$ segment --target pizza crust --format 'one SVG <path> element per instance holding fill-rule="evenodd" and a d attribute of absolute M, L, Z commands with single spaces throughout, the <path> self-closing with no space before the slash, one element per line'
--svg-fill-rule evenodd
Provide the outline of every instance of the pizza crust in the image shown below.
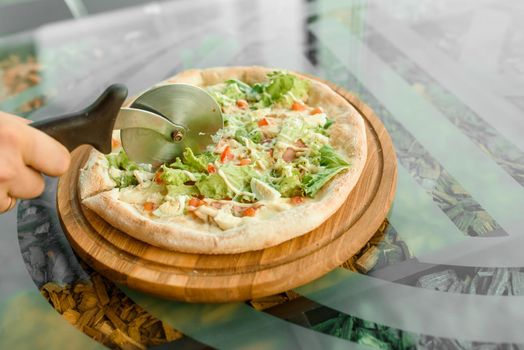
<path fill-rule="evenodd" d="M 104 191 L 108 191 L 116 187 L 116 182 L 108 175 L 109 164 L 105 156 L 101 153 L 92 148 L 85 166 L 80 170 L 79 177 L 79 195 L 81 200 L 92 196 Z"/>
<path fill-rule="evenodd" d="M 352 105 L 326 85 L 310 78 L 297 74 L 311 82 L 310 93 L 306 104 L 313 106 L 320 106 L 335 122 L 330 128 L 330 144 L 341 152 L 351 163 L 350 169 L 338 175 L 318 192 L 315 198 L 293 208 L 276 214 L 271 218 L 262 220 L 256 217 L 243 219 L 243 223 L 236 227 L 222 231 L 211 225 L 197 222 L 185 216 L 177 217 L 172 220 L 155 220 L 142 214 L 132 205 L 118 200 L 118 189 L 108 188 L 109 184 L 100 173 L 101 167 L 87 167 L 83 169 L 79 182 L 82 204 L 94 211 L 110 224 L 137 239 L 162 248 L 192 253 L 219 254 L 230 254 L 263 249 L 278 244 L 309 232 L 322 224 L 342 205 L 360 177 L 367 157 L 367 145 L 364 120 Z M 251 84 L 265 80 L 267 73 L 276 70 L 262 67 L 224 67 L 201 70 L 192 70 L 186 71 L 158 85 L 169 83 L 187 83 L 203 87 L 220 83 L 228 79 L 238 79 Z M 90 161 L 97 156 L 95 150 L 90 157 Z"/>

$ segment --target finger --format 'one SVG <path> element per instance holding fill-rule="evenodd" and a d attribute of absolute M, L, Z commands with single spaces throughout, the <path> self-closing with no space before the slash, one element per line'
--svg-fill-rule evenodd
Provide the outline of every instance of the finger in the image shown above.
<path fill-rule="evenodd" d="M 2 117 L 9 118 L 16 121 L 21 122 L 25 124 L 28 124 L 32 122 L 31 120 L 21 117 L 11 114 L 3 112 L 0 111 L 0 118 Z"/>
<path fill-rule="evenodd" d="M 39 196 L 43 192 L 45 187 L 45 183 L 44 179 L 42 175 L 36 171 L 30 168 L 24 166 L 20 166 L 18 172 L 17 177 L 9 183 L 8 188 L 8 192 L 12 197 L 26 199 L 33 198 Z"/>
<path fill-rule="evenodd" d="M 24 119 L 15 116 L 0 112 L 0 149 L 12 153 L 21 154 L 24 163 L 39 171 L 51 176 L 58 176 L 63 174 L 67 170 L 70 160 L 70 155 L 66 148 L 55 140 L 42 132 L 27 125 Z"/>
<path fill-rule="evenodd" d="M 9 208 L 8 206 L 7 211 L 9 211 L 15 207 L 17 203 L 17 202 L 16 198 L 10 197 L 9 196 L 10 201 Z"/>
<path fill-rule="evenodd" d="M 12 209 L 16 204 L 16 200 L 6 195 L 7 196 L 2 196 L 0 202 L 0 214 L 4 213 Z"/>
<path fill-rule="evenodd" d="M 36 170 L 40 171 L 49 176 L 60 176 L 66 172 L 70 163 L 70 155 L 67 149 L 58 142 L 44 133 L 28 126 L 26 132 L 29 136 L 25 143 L 25 146 L 23 150 L 23 158 L 25 163 Z"/>
<path fill-rule="evenodd" d="M 20 155 L 16 153 L 16 149 L 8 147 L 0 143 L 0 185 L 2 185 L 2 188 L 0 188 L 0 195 L 5 192 L 6 192 L 5 185 L 9 183 L 17 177 L 18 170 L 17 167 L 18 164 L 22 164 L 20 157 Z"/>

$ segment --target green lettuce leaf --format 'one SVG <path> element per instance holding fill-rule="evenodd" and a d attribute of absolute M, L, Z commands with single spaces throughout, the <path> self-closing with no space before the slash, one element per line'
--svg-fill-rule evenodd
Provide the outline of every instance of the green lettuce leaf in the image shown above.
<path fill-rule="evenodd" d="M 327 130 L 334 122 L 334 120 L 329 119 L 328 118 L 323 126 L 323 129 Z"/>
<path fill-rule="evenodd" d="M 248 132 L 244 129 L 240 128 L 242 129 L 237 129 L 234 136 L 235 140 L 242 144 L 243 145 L 245 145 L 245 138 L 249 138 L 249 136 Z"/>
<path fill-rule="evenodd" d="M 207 176 L 202 177 L 198 182 L 197 180 L 196 186 L 201 195 L 208 198 L 218 199 L 231 198 L 234 196 L 234 193 L 230 190 L 225 182 L 216 172 Z"/>
<path fill-rule="evenodd" d="M 269 85 L 267 86 L 266 91 L 271 97 L 275 101 L 279 100 L 283 96 L 293 88 L 294 82 L 295 77 L 289 74 L 286 74 L 282 72 L 273 72 L 268 75 L 270 79 Z"/>
<path fill-rule="evenodd" d="M 259 130 L 254 130 L 249 133 L 249 139 L 255 143 L 259 144 L 260 143 L 263 141 L 264 137 L 261 131 Z"/>
<path fill-rule="evenodd" d="M 185 170 L 196 173 L 200 173 L 207 172 L 207 165 L 214 162 L 217 158 L 217 156 L 209 152 L 205 152 L 199 155 L 195 155 L 190 148 L 186 148 L 183 153 L 183 159 L 177 158 L 174 163 L 170 164 L 170 168 Z"/>
<path fill-rule="evenodd" d="M 163 165 L 162 168 L 162 173 L 160 177 L 166 185 L 182 185 L 187 182 L 191 181 L 191 179 L 187 174 L 187 173 L 179 169 L 173 169 Z"/>
<path fill-rule="evenodd" d="M 317 192 L 329 181 L 336 175 L 342 171 L 348 168 L 347 166 L 343 167 L 327 168 L 317 173 L 313 174 L 308 174 L 303 178 L 302 183 L 302 187 L 305 194 L 313 198 Z"/>
<path fill-rule="evenodd" d="M 135 162 L 129 159 L 126 153 L 122 150 L 117 154 L 112 154 L 106 155 L 106 159 L 107 159 L 110 167 L 115 168 L 120 170 L 121 172 L 119 176 L 110 176 L 116 183 L 117 187 L 121 188 L 126 187 L 137 185 L 138 181 L 134 175 L 132 171 L 139 170 L 146 170 L 141 167 Z"/>
<path fill-rule="evenodd" d="M 123 171 L 121 176 L 117 178 L 112 178 L 116 183 L 118 188 L 121 188 L 138 185 L 138 181 L 132 172 L 133 171 Z"/>
<path fill-rule="evenodd" d="M 305 80 L 301 79 L 294 75 L 284 72 L 276 71 L 269 74 L 270 82 L 266 89 L 266 91 L 271 98 L 273 102 L 280 102 L 285 101 L 287 105 L 291 105 L 294 99 L 298 99 L 303 100 L 307 97 L 309 89 L 309 83 Z"/>
<path fill-rule="evenodd" d="M 138 170 L 142 168 L 135 162 L 129 159 L 126 153 L 122 150 L 117 154 L 112 154 L 106 155 L 106 157 L 108 161 L 110 166 L 113 167 L 117 168 L 121 170 L 127 170 L 129 171 Z"/>
<path fill-rule="evenodd" d="M 320 165 L 325 166 L 328 168 L 341 167 L 347 167 L 350 165 L 329 145 L 325 145 L 320 148 Z"/>
<path fill-rule="evenodd" d="M 260 143 L 263 139 L 263 135 L 261 131 L 255 129 L 249 132 L 244 129 L 237 129 L 234 137 L 236 141 L 237 141 L 243 145 L 245 145 L 245 138 L 249 139 L 255 143 Z"/>

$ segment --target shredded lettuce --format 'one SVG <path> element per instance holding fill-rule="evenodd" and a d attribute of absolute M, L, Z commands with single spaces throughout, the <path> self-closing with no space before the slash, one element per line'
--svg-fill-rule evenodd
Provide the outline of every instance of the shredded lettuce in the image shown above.
<path fill-rule="evenodd" d="M 295 100 L 304 100 L 307 96 L 309 89 L 309 82 L 292 74 L 281 71 L 275 71 L 268 74 L 268 81 L 263 83 L 257 83 L 251 86 L 238 80 L 234 79 L 226 81 L 225 87 L 220 91 L 210 90 L 211 93 L 218 103 L 224 106 L 230 105 L 239 99 L 244 99 L 251 103 L 254 108 L 268 107 L 276 103 L 281 103 L 289 107 Z"/>
<path fill-rule="evenodd" d="M 243 92 L 240 88 L 239 84 L 236 82 L 227 83 L 227 84 L 225 88 L 221 93 L 231 99 L 235 100 L 235 101 L 239 99 L 246 99 L 246 93 Z"/>
<path fill-rule="evenodd" d="M 236 79 L 231 79 L 226 81 L 227 86 L 226 90 L 230 89 L 239 91 L 242 93 L 241 97 L 238 97 L 246 100 L 251 102 L 255 102 L 259 100 L 259 90 L 243 82 Z"/>
<path fill-rule="evenodd" d="M 226 106 L 234 104 L 236 102 L 234 99 L 230 98 L 227 96 L 218 91 L 209 91 L 212 97 L 222 106 Z"/>
<path fill-rule="evenodd" d="M 263 140 L 263 135 L 261 131 L 256 129 L 253 129 L 253 130 L 249 132 L 242 128 L 240 128 L 236 130 L 234 138 L 237 141 L 243 145 L 246 145 L 246 140 L 244 139 L 248 139 L 258 144 L 259 143 Z"/>
<path fill-rule="evenodd" d="M 258 177 L 257 173 L 252 167 L 248 166 L 238 166 L 230 164 L 224 164 L 220 169 L 220 170 L 226 178 L 229 183 L 235 188 L 236 192 L 250 192 L 250 182 L 253 177 Z"/>
<path fill-rule="evenodd" d="M 134 175 L 132 171 L 139 170 L 146 170 L 135 162 L 130 160 L 126 154 L 122 149 L 118 154 L 112 154 L 106 155 L 110 168 L 114 168 L 120 170 L 116 172 L 109 172 L 110 176 L 116 183 L 118 188 L 133 186 L 138 184 L 138 181 Z M 113 176 L 112 174 L 118 174 L 117 176 Z"/>
<path fill-rule="evenodd" d="M 292 176 L 282 177 L 278 183 L 277 189 L 283 197 L 291 197 L 299 195 L 302 193 L 302 185 L 299 173 L 297 170 L 293 170 Z"/>
<path fill-rule="evenodd" d="M 284 122 L 282 126 L 281 130 L 276 139 L 280 141 L 292 144 L 299 139 L 303 137 L 306 132 L 304 124 L 298 117 L 288 117 Z"/>
<path fill-rule="evenodd" d="M 167 196 L 169 196 L 173 198 L 177 197 L 181 195 L 196 196 L 200 195 L 200 193 L 198 189 L 195 185 L 187 185 L 181 184 L 179 185 L 167 185 Z"/>
<path fill-rule="evenodd" d="M 133 171 L 123 171 L 119 177 L 112 178 L 116 183 L 118 188 L 122 188 L 127 187 L 134 186 L 138 184 L 138 181 L 132 172 Z"/>
<path fill-rule="evenodd" d="M 251 85 L 234 79 L 209 87 L 208 90 L 222 106 L 233 105 L 239 99 L 244 99 L 250 103 L 250 108 L 240 111 L 224 109 L 224 128 L 220 129 L 213 137 L 214 144 L 207 147 L 208 152 L 196 155 L 189 147 L 184 150 L 183 155 L 170 164 L 162 166 L 163 193 L 170 197 L 199 196 L 216 199 L 230 198 L 236 201 L 253 201 L 257 197 L 252 182 L 262 186 L 259 181 L 278 192 L 284 197 L 303 195 L 312 197 L 330 180 L 351 165 L 329 144 L 328 128 L 334 123 L 325 114 L 311 115 L 294 111 L 288 109 L 294 101 L 305 100 L 308 95 L 309 85 L 308 81 L 283 71 L 276 71 L 268 74 L 267 81 Z M 140 169 L 140 165 L 130 161 L 122 151 L 121 153 L 107 157 L 113 169 L 113 174 L 119 186 L 128 186 L 137 184 L 133 172 Z M 224 139 L 234 151 L 235 158 L 224 162 L 218 161 L 219 155 L 215 145 Z M 294 148 L 296 152 L 292 160 L 284 161 L 283 156 L 289 147 Z M 268 118 L 270 127 L 259 127 L 260 120 L 273 113 L 277 114 Z M 207 168 L 210 163 L 214 164 L 215 172 L 209 173 Z M 246 157 L 251 161 L 247 164 L 239 162 Z M 286 118 L 278 118 L 281 113 L 285 114 Z"/>

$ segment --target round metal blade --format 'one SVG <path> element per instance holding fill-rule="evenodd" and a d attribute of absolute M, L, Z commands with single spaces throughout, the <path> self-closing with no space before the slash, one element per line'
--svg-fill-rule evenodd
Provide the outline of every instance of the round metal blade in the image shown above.
<path fill-rule="evenodd" d="M 212 141 L 211 136 L 224 126 L 220 106 L 204 89 L 189 84 L 171 84 L 159 86 L 147 91 L 138 97 L 130 107 L 144 110 L 158 114 L 168 119 L 175 124 L 182 127 L 179 134 L 174 135 L 174 142 L 168 141 L 157 133 L 151 130 L 143 128 L 130 128 L 121 130 L 122 146 L 131 159 L 141 163 L 148 163 L 156 165 L 174 160 L 177 156 L 181 156 L 184 149 L 189 146 L 195 154 L 203 152 Z"/>

